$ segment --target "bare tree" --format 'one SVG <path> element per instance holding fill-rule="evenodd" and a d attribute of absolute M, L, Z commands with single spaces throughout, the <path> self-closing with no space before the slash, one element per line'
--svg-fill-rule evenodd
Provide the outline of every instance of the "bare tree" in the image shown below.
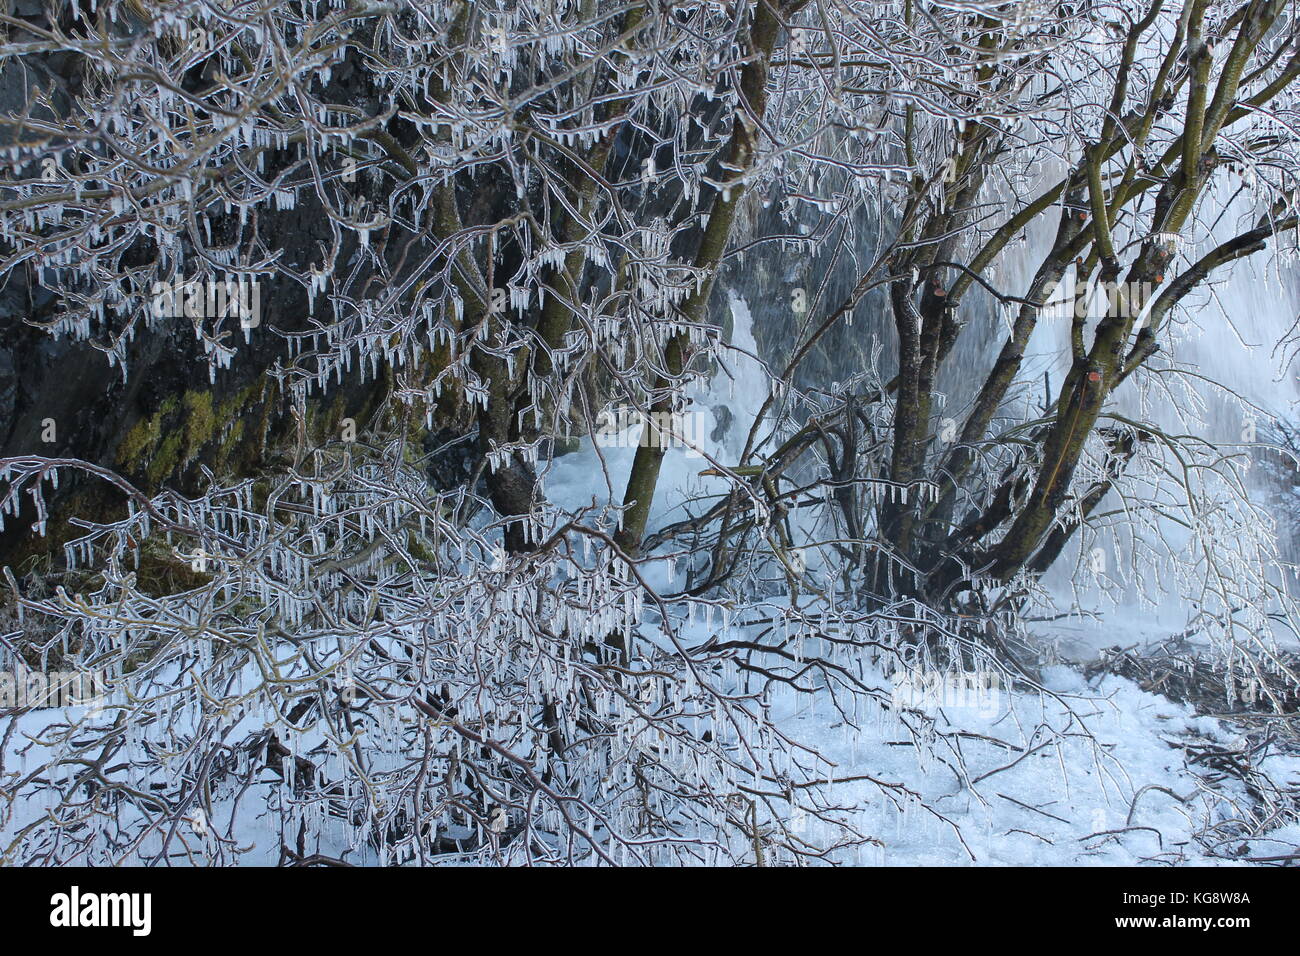
<path fill-rule="evenodd" d="M 1284 666 L 1264 626 L 1273 604 L 1291 613 L 1266 538 L 1244 528 L 1230 560 L 1216 553 L 1206 504 L 1244 509 L 1245 487 L 1221 448 L 1107 411 L 1117 387 L 1144 378 L 1177 305 L 1215 273 L 1294 226 L 1296 25 L 1283 2 L 1154 4 L 758 0 L 740 3 L 111 1 L 2 14 L 4 69 L 57 78 L 1 118 L 13 171 L 0 185 L 0 274 L 50 295 L 31 322 L 92 344 L 127 376 L 131 341 L 177 321 L 191 325 L 215 382 L 257 342 L 275 343 L 266 379 L 299 425 L 252 474 L 208 469 L 199 452 L 260 426 L 208 404 L 205 430 L 133 440 L 161 461 L 196 466 L 200 489 L 141 488 L 109 463 L 32 453 L 0 459 L 3 512 L 47 529 L 46 495 L 61 474 L 103 483 L 122 511 L 70 518 L 60 587 L 40 590 L 10 574 L 8 654 L 61 659 L 106 681 L 111 691 L 34 729 L 29 706 L 9 718 L 29 763 L 6 772 L 0 859 L 33 862 L 236 861 L 250 851 L 250 819 L 274 820 L 274 861 L 721 862 L 808 862 L 879 844 L 826 798 L 835 768 L 780 727 L 772 700 L 784 692 L 834 708 L 848 726 L 885 719 L 931 754 L 952 734 L 893 699 L 875 678 L 974 667 L 1046 694 L 1014 643 L 1028 590 L 1115 494 L 1163 541 L 1150 516 L 1182 509 L 1200 535 L 1206 610 L 1246 680 Z M 708 461 L 727 489 L 664 528 L 650 524 L 667 443 L 642 441 L 621 494 L 580 507 L 549 503 L 540 464 L 561 437 L 594 433 L 601 412 L 631 406 L 651 435 L 668 427 L 692 384 L 728 360 L 720 280 L 746 250 L 781 241 L 806 250 L 841 242 L 861 268 L 846 300 L 813 306 L 737 461 Z M 887 293 L 894 367 L 835 388 L 800 388 L 800 363 L 878 289 Z M 939 380 L 982 296 L 1010 308 L 1010 333 L 944 444 Z M 1073 278 L 1069 373 L 1042 414 L 1026 414 L 1021 370 L 1028 341 L 1064 279 Z M 334 421 L 324 442 L 308 428 L 334 381 L 382 382 L 370 427 Z M 1024 289 L 1009 289 L 996 271 L 1019 236 L 1046 220 L 1055 232 Z M 761 234 L 757 209 L 772 197 L 814 209 L 808 232 Z M 884 800 L 948 821 L 901 782 L 866 778 Z M 685 593 L 651 586 L 650 567 L 678 557 L 691 568 Z M 445 445 L 471 447 L 458 480 L 429 485 Z M 805 814 L 824 825 L 816 842 L 792 822 Z M 1240 199 L 1213 193 L 1244 170 Z M 287 236 L 296 209 L 314 233 Z M 1245 216 L 1223 239 L 1212 220 Z"/>

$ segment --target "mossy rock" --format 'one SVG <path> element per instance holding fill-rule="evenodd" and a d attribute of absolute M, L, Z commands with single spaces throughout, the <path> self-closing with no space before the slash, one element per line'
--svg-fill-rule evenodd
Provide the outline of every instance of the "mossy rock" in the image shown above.
<path fill-rule="evenodd" d="M 212 390 L 187 390 L 179 396 L 171 396 L 161 402 L 157 410 L 138 421 L 120 442 L 114 454 L 115 465 L 127 475 L 147 481 L 147 490 L 154 490 L 168 480 L 180 479 L 200 459 L 215 471 L 236 471 L 260 456 L 269 420 L 269 402 L 260 385 L 254 383 L 222 401 L 216 401 Z M 250 422 L 257 426 L 256 437 L 249 429 Z M 250 449 L 249 437 L 259 438 Z"/>

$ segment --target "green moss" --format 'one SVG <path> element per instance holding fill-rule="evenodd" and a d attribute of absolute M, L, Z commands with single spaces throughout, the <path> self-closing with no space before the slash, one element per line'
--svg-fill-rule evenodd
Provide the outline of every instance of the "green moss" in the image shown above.
<path fill-rule="evenodd" d="M 153 452 L 161 438 L 164 421 L 173 415 L 179 407 L 179 402 L 173 395 L 162 402 L 157 412 L 140 420 L 127 434 L 118 447 L 115 457 L 117 464 L 135 473 L 144 473 Z"/>
<path fill-rule="evenodd" d="M 146 477 L 152 485 L 176 478 L 189 466 L 206 453 L 212 465 L 218 469 L 251 461 L 257 454 L 241 454 L 248 431 L 245 424 L 261 394 L 259 385 L 251 385 L 218 405 L 209 390 L 188 390 L 179 397 L 172 396 L 162 402 L 157 411 L 136 423 L 119 444 L 115 456 L 117 466 L 129 474 Z"/>
<path fill-rule="evenodd" d="M 581 449 L 581 439 L 576 437 L 567 438 L 563 437 L 556 437 L 552 439 L 553 447 L 553 456 L 557 458 L 569 454 L 577 452 Z"/>
<path fill-rule="evenodd" d="M 314 440 L 320 442 L 337 439 L 341 431 L 341 422 L 345 416 L 345 404 L 343 396 L 338 394 L 328 408 L 321 413 L 316 415 L 314 423 L 309 410 L 309 428 Z"/>
<path fill-rule="evenodd" d="M 159 536 L 151 536 L 142 543 L 139 549 L 135 570 L 137 586 L 146 593 L 159 596 L 177 593 L 202 586 L 211 582 L 214 576 L 209 572 L 194 570 L 190 559 L 178 553 Z"/>
<path fill-rule="evenodd" d="M 231 458 L 242 442 L 245 431 L 245 423 L 242 418 L 234 422 L 221 440 L 217 458 L 223 461 L 227 461 Z"/>
<path fill-rule="evenodd" d="M 146 474 L 151 484 L 156 486 L 175 472 L 180 463 L 180 459 L 184 437 L 181 432 L 171 432 L 153 451 L 147 460 Z"/>
<path fill-rule="evenodd" d="M 432 564 L 436 562 L 436 555 L 421 536 L 414 533 L 409 533 L 407 541 L 407 547 L 410 554 L 418 560 L 424 562 Z"/>
<path fill-rule="evenodd" d="M 256 472 L 277 437 L 276 385 L 259 381 L 218 402 L 212 391 L 195 389 L 163 399 L 155 410 L 133 423 L 113 451 L 113 467 L 143 490 L 151 492 L 168 483 L 184 483 L 189 466 L 201 459 L 217 472 L 244 477 Z M 84 528 L 70 523 L 71 516 L 100 515 L 105 517 L 125 514 L 120 490 L 106 483 L 91 481 L 61 500 L 58 514 L 51 515 L 46 536 L 28 535 L 7 548 L 0 563 L 15 565 L 32 557 L 57 561 L 61 545 L 85 534 Z M 259 482 L 257 493 L 258 507 L 264 507 L 267 491 L 264 482 Z"/>
<path fill-rule="evenodd" d="M 133 471 L 138 470 L 134 467 L 157 443 L 158 438 L 159 418 L 151 417 L 138 421 L 127 434 L 119 445 L 116 454 L 117 464 Z"/>
<path fill-rule="evenodd" d="M 198 457 L 204 446 L 217 436 L 218 424 L 211 392 L 187 391 L 183 397 L 185 412 L 183 425 L 184 431 L 184 457 L 180 465 L 188 465 Z"/>

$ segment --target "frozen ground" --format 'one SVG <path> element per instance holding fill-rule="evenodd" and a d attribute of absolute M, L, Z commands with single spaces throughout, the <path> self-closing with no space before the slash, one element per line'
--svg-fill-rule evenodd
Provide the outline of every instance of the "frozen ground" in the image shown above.
<path fill-rule="evenodd" d="M 1076 669 L 1062 665 L 1045 671 L 1045 695 L 985 688 L 977 695 L 949 687 L 946 693 L 907 697 L 903 720 L 920 727 L 922 713 L 935 719 L 935 750 L 928 760 L 895 715 L 879 711 L 855 716 L 856 731 L 823 703 L 817 713 L 806 700 L 775 699 L 778 728 L 818 753 L 817 775 L 830 781 L 816 790 L 827 816 L 879 841 L 873 849 L 837 852 L 835 862 L 894 865 L 1233 865 L 1233 861 L 1207 855 L 1206 834 L 1221 828 L 1220 854 L 1264 857 L 1294 853 L 1300 830 L 1295 824 L 1278 827 L 1261 840 L 1230 839 L 1236 819 L 1258 810 L 1240 782 L 1188 757 L 1206 749 L 1232 753 L 1245 743 L 1238 731 L 1112 675 L 1088 685 Z M 40 746 L 21 758 L 16 750 L 50 723 L 83 714 L 78 709 L 29 713 L 9 740 L 0 774 L 4 789 L 42 762 Z M 246 815 L 237 834 L 247 862 L 271 863 L 282 832 L 279 812 Z M 364 864 L 381 862 L 366 844 L 325 820 L 312 850 Z M 786 824 L 794 835 L 814 846 L 836 844 L 839 827 L 802 812 Z M 1281 786 L 1300 793 L 1300 757 L 1275 755 L 1255 764 Z M 38 800 L 3 807 L 0 847 L 7 845 L 19 829 L 45 812 Z M 243 799 L 277 806 L 278 780 L 269 772 Z M 173 857 L 172 864 L 202 863 L 202 833 L 185 834 L 198 855 Z M 222 803 L 214 815 L 219 822 L 230 806 Z"/>
<path fill-rule="evenodd" d="M 1210 859 L 1193 835 L 1233 820 L 1250 806 L 1242 785 L 1188 761 L 1187 747 L 1234 751 L 1247 744 L 1239 730 L 1110 674 L 1088 684 L 1078 666 L 1105 647 L 1144 647 L 1173 633 L 1181 618 L 1121 607 L 1096 620 L 1064 619 L 1043 625 L 1040 637 L 1055 644 L 1067 662 L 1044 671 L 1045 694 L 997 690 L 990 694 L 940 693 L 939 707 L 929 693 L 919 707 L 939 719 L 935 729 L 949 732 L 939 747 L 940 761 L 918 764 L 917 749 L 891 718 L 866 723 L 856 732 L 802 700 L 783 709 L 783 729 L 835 763 L 833 776 L 844 781 L 863 776 L 907 786 L 946 819 L 912 808 L 900 816 L 869 779 L 828 787 L 827 803 L 845 807 L 844 820 L 881 840 L 883 848 L 860 861 L 890 864 L 1122 865 L 1144 863 L 1226 863 L 1221 857 Z M 639 429 L 633 428 L 597 451 L 587 441 L 579 452 L 556 459 L 546 482 L 549 495 L 569 506 L 624 487 Z M 700 449 L 669 449 L 650 521 L 653 526 L 686 517 L 680 506 L 688 498 L 725 489 L 721 479 L 699 476 L 711 458 L 735 464 L 745 436 L 735 428 L 720 441 L 702 440 Z M 704 391 L 695 393 L 693 407 L 706 410 L 721 400 L 752 414 L 763 400 L 757 364 L 740 357 Z M 1260 765 L 1278 784 L 1300 794 L 1300 758 L 1273 754 Z M 1276 830 L 1277 843 L 1253 841 L 1243 855 L 1266 856 L 1293 852 L 1300 830 L 1295 824 Z M 745 303 L 732 298 L 740 349 L 753 351 Z M 795 820 L 814 844 L 827 835 L 819 820 Z M 717 420 L 708 419 L 695 433 L 709 435 Z M 658 583 L 666 584 L 670 572 L 662 568 Z"/>
<path fill-rule="evenodd" d="M 1295 807 L 1300 788 L 1300 758 L 1243 736 L 1246 728 L 1227 725 L 1110 674 L 1088 683 L 1076 662 L 1046 668 L 1041 692 L 997 683 L 976 688 L 945 683 L 922 689 L 894 686 L 883 671 L 862 676 L 899 707 L 867 706 L 844 717 L 820 697 L 815 711 L 810 695 L 777 696 L 772 702 L 779 729 L 819 755 L 811 767 L 820 814 L 801 813 L 784 822 L 791 833 L 813 847 L 834 845 L 842 824 L 874 840 L 873 848 L 832 854 L 833 862 L 897 865 L 1027 865 L 1222 864 L 1292 854 L 1300 840 Z M 739 425 L 713 439 L 723 404 L 743 423 L 765 397 L 756 364 L 740 356 L 692 399 L 701 417 L 688 432 L 699 448 L 668 451 L 651 520 L 653 526 L 681 517 L 684 499 L 725 490 L 725 480 L 698 474 L 711 463 L 736 464 L 745 436 Z M 546 481 L 548 498 L 570 508 L 621 494 L 640 429 L 634 425 L 595 448 L 591 443 L 550 463 Z M 45 711 L 25 715 L 3 745 L 0 788 L 0 855 L 20 829 L 45 813 L 38 800 L 10 801 L 14 783 L 48 759 L 48 749 L 34 745 L 23 758 L 17 752 L 51 723 L 81 717 L 81 711 Z M 1121 610 L 1098 621 L 1062 621 L 1043 628 L 1043 637 L 1059 640 L 1064 657 L 1085 657 L 1095 647 L 1143 645 L 1168 634 L 1166 622 Z M 275 863 L 284 824 L 279 809 L 284 785 L 269 771 L 242 796 L 245 804 L 268 808 L 244 816 L 236 835 L 247 862 Z M 308 849 L 356 863 L 384 863 L 358 833 L 323 817 Z M 170 859 L 173 864 L 204 863 L 205 823 L 194 818 L 187 841 L 197 852 Z M 1249 794 L 1240 774 L 1224 772 L 1233 763 L 1269 777 L 1271 789 Z M 682 583 L 665 561 L 649 565 L 648 581 L 666 591 Z M 736 345 L 752 351 L 743 303 L 737 300 Z M 232 731 L 231 739 L 260 730 L 258 716 L 248 716 Z M 698 624 L 685 637 L 703 642 L 713 635 Z M 230 804 L 216 804 L 213 819 L 229 814 Z"/>
<path fill-rule="evenodd" d="M 1249 801 L 1238 781 L 1210 783 L 1206 767 L 1189 766 L 1185 744 L 1236 750 L 1244 741 L 1218 720 L 1196 716 L 1189 708 L 1140 690 L 1132 682 L 1109 675 L 1090 687 L 1074 668 L 1048 668 L 1046 686 L 1056 697 L 1006 693 L 974 704 L 929 708 L 942 713 L 940 728 L 951 732 L 929 763 L 918 765 L 916 750 L 904 736 L 865 734 L 855 739 L 841 726 L 806 711 L 791 713 L 784 724 L 839 765 L 834 776 L 849 779 L 862 774 L 907 785 L 947 819 L 943 821 L 915 808 L 895 814 L 867 782 L 837 784 L 833 791 L 835 802 L 849 807 L 856 826 L 879 837 L 884 845 L 872 862 L 899 865 L 1130 865 L 1145 863 L 1221 865 L 1228 861 L 1210 858 L 1194 836 L 1234 818 Z M 1291 852 L 1300 832 L 1294 825 L 1273 833 L 1279 842 L 1253 840 L 1247 856 Z M 1279 756 L 1267 762 L 1272 777 L 1300 789 L 1300 758 Z"/>

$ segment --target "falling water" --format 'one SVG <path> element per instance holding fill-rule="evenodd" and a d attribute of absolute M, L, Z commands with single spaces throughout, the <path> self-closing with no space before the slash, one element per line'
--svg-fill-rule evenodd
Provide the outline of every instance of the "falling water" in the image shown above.
<path fill-rule="evenodd" d="M 1265 252 L 1226 268 L 1176 309 L 1159 335 L 1161 350 L 1147 365 L 1157 371 L 1145 385 L 1136 374 L 1113 395 L 1109 411 L 1149 423 L 1174 435 L 1193 435 L 1240 450 L 1251 442 L 1265 438 L 1271 418 L 1293 421 L 1300 416 L 1300 386 L 1291 351 L 1281 346 L 1300 312 L 1300 278 L 1291 258 Z M 729 282 L 737 346 L 756 340 L 760 356 L 778 370 L 814 321 L 838 308 L 858 277 L 843 259 L 826 272 L 816 254 L 793 259 L 784 250 L 750 256 Z M 1060 606 L 1101 610 L 1154 638 L 1178 631 L 1197 609 L 1168 585 L 1168 568 L 1147 566 L 1134 576 L 1133 561 L 1152 562 L 1149 555 L 1138 556 L 1125 537 L 1104 533 L 1088 544 L 1091 554 L 1080 554 L 1082 538 L 1060 559 L 1043 581 Z M 883 295 L 864 298 L 850 322 L 833 329 L 794 375 L 796 386 L 834 390 L 877 363 L 881 378 L 894 374 L 895 337 Z M 974 395 L 1010 331 L 993 298 L 978 292 L 964 298 L 962 337 L 940 371 L 939 388 L 947 400 L 935 413 L 958 416 Z M 1038 415 L 1054 401 L 1070 364 L 1070 320 L 1065 310 L 1057 317 L 1043 316 L 1032 336 L 1019 380 L 1005 407 L 1011 415 Z M 1005 294 L 1024 295 L 1035 268 L 1051 245 L 1060 208 L 1052 208 L 1027 227 L 1024 241 L 1011 243 L 988 272 L 991 283 Z M 1216 225 L 1201 244 L 1180 247 L 1176 269 L 1184 268 L 1249 222 L 1252 210 L 1240 201 L 1226 210 L 1202 210 L 1202 219 Z M 1109 599 L 1091 586 L 1080 587 L 1079 563 L 1097 559 L 1107 576 Z M 1106 628 L 1091 623 L 1067 636 L 1067 643 L 1114 643 Z M 769 387 L 759 368 L 750 364 L 757 380 L 732 386 L 750 402 Z M 1159 525 L 1175 553 L 1187 541 L 1186 530 L 1173 521 Z M 810 314 L 802 314 L 791 306 L 799 289 L 810 298 L 821 290 Z M 1279 537 L 1289 539 L 1291 515 L 1277 514 Z M 859 235 L 872 236 L 871 213 L 860 213 Z M 1261 496 L 1267 491 L 1262 475 L 1252 470 L 1252 485 Z M 1117 508 L 1118 496 L 1112 493 L 1097 512 Z M 728 446 L 745 430 L 733 428 L 727 439 Z M 1167 372 L 1174 366 L 1191 374 L 1178 376 Z M 1062 285 L 1069 293 L 1072 275 Z"/>

